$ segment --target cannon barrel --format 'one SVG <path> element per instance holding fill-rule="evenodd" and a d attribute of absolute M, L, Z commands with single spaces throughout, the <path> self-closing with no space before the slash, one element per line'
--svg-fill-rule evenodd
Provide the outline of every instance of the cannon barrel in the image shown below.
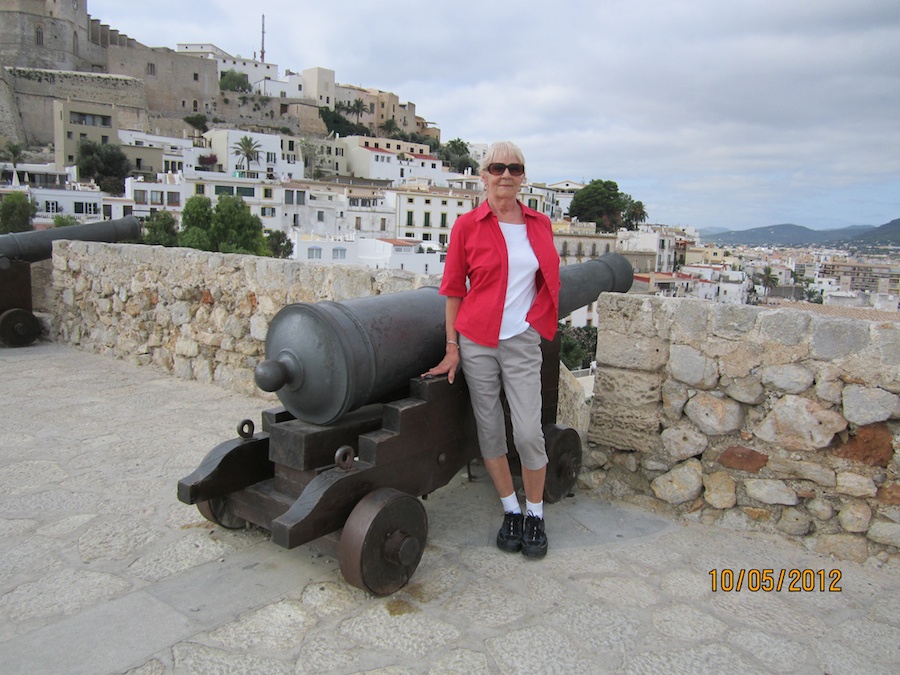
<path fill-rule="evenodd" d="M 135 216 L 127 216 L 121 219 L 95 222 L 37 231 L 33 231 L 0 235 L 0 260 L 6 259 L 13 261 L 35 262 L 48 259 L 52 256 L 52 242 L 60 239 L 85 241 L 114 242 L 137 240 L 141 235 L 141 225 Z"/>
<path fill-rule="evenodd" d="M 382 400 L 440 361 L 445 351 L 445 301 L 433 286 L 414 290 L 338 302 L 296 303 L 283 307 L 270 322 L 266 339 L 266 359 L 255 368 L 255 382 L 263 391 L 275 392 L 286 409 L 298 419 L 315 424 L 333 424 L 349 411 Z M 633 275 L 630 263 L 619 254 L 609 253 L 598 259 L 561 268 L 560 319 L 580 307 L 595 301 L 602 291 L 625 292 L 631 287 Z"/>

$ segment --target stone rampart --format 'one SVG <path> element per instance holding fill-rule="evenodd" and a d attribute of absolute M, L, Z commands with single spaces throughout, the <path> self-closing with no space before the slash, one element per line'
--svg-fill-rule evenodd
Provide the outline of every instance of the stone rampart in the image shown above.
<path fill-rule="evenodd" d="M 583 482 L 610 497 L 627 498 L 711 523 L 783 533 L 838 558 L 864 561 L 871 555 L 898 560 L 900 539 L 900 323 L 831 318 L 795 309 L 774 309 L 632 295 L 603 294 L 598 303 L 598 361 Z"/>

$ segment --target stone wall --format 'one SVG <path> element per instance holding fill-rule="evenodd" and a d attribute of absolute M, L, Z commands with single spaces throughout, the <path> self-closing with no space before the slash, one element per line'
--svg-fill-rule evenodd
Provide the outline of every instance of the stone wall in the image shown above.
<path fill-rule="evenodd" d="M 598 363 L 582 484 L 597 488 L 601 494 L 636 501 L 713 524 L 781 532 L 818 551 L 861 562 L 871 556 L 900 562 L 900 374 L 900 323 L 839 319 L 795 309 L 721 305 L 698 300 L 605 294 L 598 300 Z"/>
<path fill-rule="evenodd" d="M 27 143 L 36 145 L 54 143 L 53 101 L 69 99 L 95 103 L 114 104 L 117 108 L 119 128 L 145 131 L 147 127 L 147 104 L 144 84 L 140 79 L 118 75 L 69 71 L 59 71 L 24 68 L 6 68 L 8 82 L 14 91 L 18 111 L 27 134 Z"/>

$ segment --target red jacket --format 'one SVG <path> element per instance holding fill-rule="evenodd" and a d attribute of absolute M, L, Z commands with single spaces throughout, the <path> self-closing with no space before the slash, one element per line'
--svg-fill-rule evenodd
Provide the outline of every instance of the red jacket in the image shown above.
<path fill-rule="evenodd" d="M 440 291 L 442 295 L 463 298 L 455 324 L 456 330 L 475 342 L 490 347 L 497 347 L 507 287 L 508 259 L 505 240 L 500 229 L 498 220 L 486 200 L 477 208 L 459 217 L 452 228 Z M 554 244 L 550 220 L 544 215 L 521 204 L 528 238 L 539 264 L 539 270 L 536 276 L 536 298 L 525 319 L 544 339 L 553 340 L 558 326 L 558 299 L 560 287 L 559 257 Z"/>

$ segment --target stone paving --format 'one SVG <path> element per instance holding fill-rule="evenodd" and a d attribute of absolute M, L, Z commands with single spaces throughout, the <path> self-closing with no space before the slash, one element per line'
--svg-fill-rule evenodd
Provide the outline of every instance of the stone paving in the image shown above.
<path fill-rule="evenodd" d="M 0 666 L 5 673 L 468 673 L 895 673 L 900 671 L 900 568 L 835 561 L 769 535 L 709 528 L 696 522 L 674 522 L 628 505 L 602 502 L 585 491 L 546 509 L 551 551 L 541 562 L 499 552 L 493 544 L 500 510 L 485 476 L 469 483 L 465 472 L 426 500 L 430 542 L 411 584 L 388 598 L 373 598 L 343 582 L 329 538 L 288 551 L 271 543 L 265 531 L 218 529 L 176 498 L 176 485 L 214 445 L 233 436 L 239 419 L 258 419 L 265 402 L 105 357 L 43 342 L 20 350 L 0 350 Z M 801 591 L 765 592 L 745 588 L 758 575 L 746 574 L 742 591 L 712 591 L 712 569 L 719 585 L 731 583 L 721 571 L 762 570 L 824 570 L 824 576 L 799 575 Z M 819 591 L 820 579 L 830 584 L 838 569 L 840 592 Z"/>

